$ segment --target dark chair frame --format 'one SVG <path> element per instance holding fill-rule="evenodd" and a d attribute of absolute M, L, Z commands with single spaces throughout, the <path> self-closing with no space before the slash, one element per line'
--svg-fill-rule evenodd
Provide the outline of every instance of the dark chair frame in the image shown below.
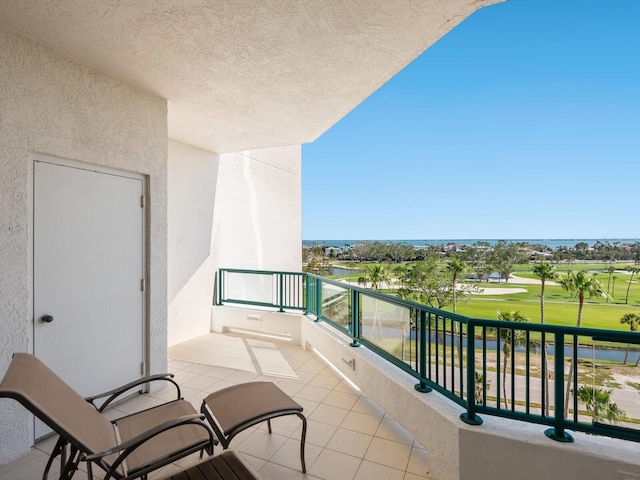
<path fill-rule="evenodd" d="M 218 443 L 211 429 L 204 420 L 204 415 L 198 414 L 194 408 L 181 397 L 180 386 L 173 380 L 174 374 L 161 374 L 144 377 L 107 392 L 83 399 L 95 410 L 95 414 L 102 417 L 102 413 L 116 401 L 137 387 L 157 381 L 168 381 L 176 387 L 176 399 L 117 419 L 109 422 L 113 426 L 122 421 L 134 422 L 143 415 L 156 415 L 163 420 L 120 444 L 114 431 L 113 446 L 102 451 L 93 451 L 88 448 L 83 439 L 74 434 L 73 429 L 60 423 L 32 394 L 43 395 L 37 391 L 37 386 L 29 385 L 31 392 L 21 388 L 26 383 L 21 377 L 28 376 L 31 369 L 38 370 L 39 374 L 44 375 L 60 388 L 63 395 L 71 395 L 70 401 L 81 407 L 80 397 L 58 377 L 35 357 L 28 354 L 14 354 L 13 360 L 4 378 L 0 384 L 0 396 L 15 399 L 58 434 L 59 438 L 47 462 L 42 480 L 47 480 L 52 465 L 56 457 L 60 457 L 60 480 L 70 480 L 77 470 L 80 462 L 86 462 L 88 479 L 93 479 L 92 466 L 96 466 L 105 471 L 104 480 L 128 480 L 139 478 L 146 480 L 148 473 L 195 452 L 213 454 L 213 447 Z M 149 447 L 149 442 L 165 432 L 177 433 L 177 429 L 188 426 L 191 437 L 187 443 L 170 451 L 163 451 L 160 456 L 136 465 L 130 469 L 125 468 L 127 459 L 141 448 Z M 168 418 L 173 411 L 183 411 L 188 413 Z M 88 408 L 82 414 L 93 416 Z M 104 429 L 106 419 L 98 421 Z M 17 358 L 21 362 L 20 366 L 14 366 Z M 203 429 L 202 433 L 196 434 L 197 429 Z M 99 399 L 107 398 L 101 405 Z M 10 374 L 13 366 L 16 370 Z"/>

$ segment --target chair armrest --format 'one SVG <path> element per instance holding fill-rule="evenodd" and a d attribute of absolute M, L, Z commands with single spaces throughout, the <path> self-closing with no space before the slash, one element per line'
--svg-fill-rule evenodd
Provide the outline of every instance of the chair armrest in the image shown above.
<path fill-rule="evenodd" d="M 206 430 L 210 437 L 211 445 L 217 445 L 218 441 L 214 437 L 213 433 L 209 427 L 204 421 L 204 415 L 200 414 L 193 414 L 179 417 L 163 423 L 125 442 L 105 451 L 81 457 L 81 461 L 94 461 L 102 459 L 102 458 L 119 452 L 123 452 L 114 463 L 112 469 L 116 469 L 130 453 L 150 439 L 170 429 L 189 424 L 200 426 Z"/>
<path fill-rule="evenodd" d="M 109 404 L 113 402 L 118 397 L 130 389 L 143 384 L 158 380 L 167 381 L 174 384 L 177 390 L 177 399 L 181 399 L 181 393 L 179 385 L 173 380 L 174 374 L 170 373 L 165 373 L 163 374 L 157 374 L 141 378 L 133 381 L 109 391 L 96 395 L 85 397 L 85 400 L 93 405 L 99 412 L 103 412 Z M 109 397 L 99 408 L 94 402 L 96 400 L 105 397 Z"/>

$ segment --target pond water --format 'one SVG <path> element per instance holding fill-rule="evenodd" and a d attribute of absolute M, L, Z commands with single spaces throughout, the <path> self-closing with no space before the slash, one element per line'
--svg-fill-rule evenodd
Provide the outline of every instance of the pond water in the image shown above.
<path fill-rule="evenodd" d="M 358 275 L 364 271 L 362 270 L 354 269 L 354 270 L 337 267 L 334 267 L 331 272 L 331 275 L 339 275 L 354 276 Z"/>
<path fill-rule="evenodd" d="M 578 357 L 584 359 L 605 360 L 619 362 L 623 362 L 626 354 L 626 348 L 617 349 L 605 348 L 596 347 L 578 347 Z M 498 342 L 494 340 L 486 340 L 486 347 L 488 351 L 495 351 L 498 346 Z M 634 364 L 637 360 L 640 352 L 631 350 L 628 357 L 627 362 Z M 570 345 L 564 345 L 564 354 L 567 359 L 571 355 L 573 347 Z M 482 339 L 476 339 L 475 344 L 476 352 L 481 351 L 483 344 Z M 451 335 L 447 334 L 444 340 L 446 345 L 451 345 Z M 553 345 L 549 345 L 548 350 L 548 355 L 554 355 L 555 351 Z M 411 331 L 410 340 L 415 340 L 415 331 Z M 435 344 L 435 333 L 431 333 L 431 342 Z M 536 353 L 540 353 L 540 346 L 536 345 Z M 524 352 L 524 348 L 516 348 L 516 351 Z M 500 351 L 504 343 L 500 342 Z M 439 342 L 442 342 L 442 337 L 440 337 Z"/>

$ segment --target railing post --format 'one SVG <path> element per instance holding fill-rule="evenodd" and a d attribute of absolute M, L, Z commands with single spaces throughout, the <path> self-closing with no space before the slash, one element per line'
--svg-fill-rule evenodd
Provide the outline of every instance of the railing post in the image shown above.
<path fill-rule="evenodd" d="M 360 293 L 352 288 L 351 293 L 351 313 L 350 324 L 352 337 L 352 341 L 350 344 L 351 347 L 360 347 L 361 345 L 358 341 L 360 334 L 359 324 L 360 310 Z"/>
<path fill-rule="evenodd" d="M 554 335 L 554 427 L 549 429 L 545 430 L 545 435 L 554 440 L 565 443 L 569 443 L 574 441 L 573 437 L 564 431 L 565 418 L 564 417 L 564 333 L 556 332 Z"/>
<path fill-rule="evenodd" d="M 218 272 L 219 277 L 218 286 L 217 304 L 222 306 L 223 292 L 223 271 L 221 268 Z"/>
<path fill-rule="evenodd" d="M 302 302 L 303 314 L 308 314 L 309 296 L 309 278 L 307 273 L 302 273 L 302 281 L 303 287 Z"/>
<path fill-rule="evenodd" d="M 427 363 L 426 356 L 426 348 L 427 344 L 426 333 L 426 313 L 424 310 L 420 310 L 420 317 L 419 322 L 420 326 L 419 343 L 419 365 L 420 383 L 414 386 L 414 390 L 424 393 L 432 392 L 432 388 L 426 384 L 426 367 Z"/>
<path fill-rule="evenodd" d="M 316 277 L 316 320 L 314 321 L 318 322 L 321 320 L 322 308 L 322 283 L 320 279 Z"/>
<path fill-rule="evenodd" d="M 475 390 L 475 326 L 472 320 L 469 320 L 467 324 L 467 333 L 466 342 L 467 360 L 466 364 L 467 374 L 467 397 L 466 401 L 467 405 L 467 411 L 459 416 L 464 423 L 471 425 L 480 425 L 484 422 L 476 413 Z"/>
<path fill-rule="evenodd" d="M 279 292 L 279 312 L 284 312 L 284 307 L 283 309 L 284 301 L 284 274 L 280 273 L 278 274 Z"/>

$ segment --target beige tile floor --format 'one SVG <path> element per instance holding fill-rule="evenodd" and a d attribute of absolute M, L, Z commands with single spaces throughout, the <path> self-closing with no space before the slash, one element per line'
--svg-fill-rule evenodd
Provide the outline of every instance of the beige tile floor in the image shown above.
<path fill-rule="evenodd" d="M 302 422 L 295 416 L 282 417 L 272 421 L 273 433 L 268 434 L 265 424 L 252 427 L 234 438 L 231 445 L 265 480 L 314 479 L 339 480 L 412 480 L 428 479 L 426 451 L 396 422 L 355 386 L 344 379 L 318 355 L 284 341 L 246 336 L 209 334 L 170 348 L 169 368 L 182 388 L 182 395 L 199 410 L 202 398 L 213 391 L 235 384 L 258 380 L 272 381 L 301 405 L 308 420 L 306 448 L 307 475 L 300 472 L 299 443 Z M 37 444 L 28 455 L 0 468 L 0 480 L 28 480 L 40 478 L 54 439 L 48 439 Z M 109 415 L 116 417 L 162 402 L 174 393 L 166 388 L 148 395 L 139 395 L 111 409 Z M 158 479 L 197 460 L 197 455 L 166 467 L 150 477 Z M 82 473 L 75 478 L 87 478 Z"/>

